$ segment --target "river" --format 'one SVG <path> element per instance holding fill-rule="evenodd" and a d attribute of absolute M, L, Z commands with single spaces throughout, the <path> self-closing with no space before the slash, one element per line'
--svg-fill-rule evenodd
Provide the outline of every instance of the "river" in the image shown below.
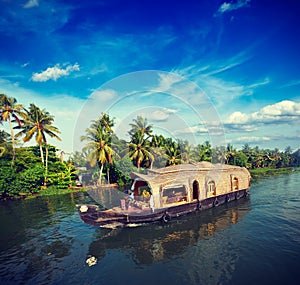
<path fill-rule="evenodd" d="M 80 193 L 39 198 L 23 201 L 0 203 L 0 284 L 144 284 L 257 284 L 300 284 L 300 172 L 293 174 L 267 178 L 253 184 L 250 190 L 250 197 L 205 211 L 195 213 L 173 220 L 166 224 L 157 223 L 146 226 L 116 230 L 101 229 L 84 224 L 80 219 L 75 204 L 89 202 L 91 198 L 85 193 Z"/>

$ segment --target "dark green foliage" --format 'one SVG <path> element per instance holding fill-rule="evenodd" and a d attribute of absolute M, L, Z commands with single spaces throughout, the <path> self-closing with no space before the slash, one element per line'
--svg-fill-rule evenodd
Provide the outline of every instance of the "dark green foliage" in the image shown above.
<path fill-rule="evenodd" d="M 165 152 L 165 156 L 167 160 L 166 162 L 166 166 L 181 164 L 183 161 L 182 159 L 182 155 L 180 147 L 177 142 L 172 141 L 170 142 L 164 146 Z"/>
<path fill-rule="evenodd" d="M 247 159 L 248 159 L 246 155 L 243 152 L 240 151 L 236 152 L 236 153 L 233 158 L 233 162 L 232 164 L 237 166 L 246 167 L 247 167 Z"/>
<path fill-rule="evenodd" d="M 136 166 L 138 169 L 143 168 L 148 168 L 152 167 L 154 161 L 154 157 L 152 153 L 152 148 L 150 140 L 152 136 L 152 125 L 148 125 L 147 120 L 140 116 L 137 116 L 137 119 L 133 119 L 134 123 L 130 124 L 131 130 L 128 132 L 130 136 L 130 143 L 128 144 L 129 152 L 129 156 L 134 166 Z"/>
<path fill-rule="evenodd" d="M 38 192 L 42 184 L 44 172 L 44 168 L 39 164 L 31 165 L 31 167 L 27 169 L 23 168 L 22 171 L 19 171 L 18 167 L 11 165 L 10 161 L 1 159 L 0 162 L 1 169 L 0 176 L 0 184 L 1 194 L 0 199 L 10 198 L 18 196 L 26 195 Z"/>
<path fill-rule="evenodd" d="M 49 173 L 47 178 L 48 178 L 47 182 L 51 185 L 55 186 L 60 189 L 66 189 L 70 186 L 72 185 L 76 178 L 76 173 L 75 169 L 73 165 L 64 163 L 57 161 L 57 162 L 50 164 L 49 165 L 49 170 L 48 168 Z"/>
<path fill-rule="evenodd" d="M 41 164 L 41 161 L 40 156 L 35 154 L 31 147 L 29 148 L 17 148 L 16 151 L 16 157 L 14 163 L 15 168 L 17 173 L 21 172 L 31 167 L 36 164 Z"/>
<path fill-rule="evenodd" d="M 40 189 L 43 184 L 44 171 L 44 167 L 39 164 L 35 164 L 35 165 L 18 174 L 15 181 L 11 184 L 10 193 L 11 194 L 16 195 L 31 194 L 39 192 Z"/>
<path fill-rule="evenodd" d="M 117 184 L 122 186 L 123 185 L 129 184 L 131 180 L 130 175 L 131 172 L 136 170 L 128 156 L 126 156 L 123 158 L 115 161 L 113 165 L 111 166 L 110 171 L 110 182 L 113 183 L 117 183 Z"/>
<path fill-rule="evenodd" d="M 59 161 L 59 159 L 56 153 L 58 150 L 55 146 L 51 145 L 47 145 L 48 147 L 48 161 L 49 163 Z M 35 156 L 37 159 L 38 157 L 40 162 L 41 162 L 41 158 L 40 149 L 38 145 L 34 146 L 31 146 L 26 148 L 29 153 L 29 151 L 32 152 Z M 46 145 L 42 144 L 43 146 L 43 154 L 45 158 L 46 152 L 44 145 L 45 146 Z"/>
<path fill-rule="evenodd" d="M 43 191 L 42 187 L 44 183 L 45 171 L 45 167 L 41 164 L 41 160 L 39 151 L 39 147 L 23 147 L 21 148 L 16 148 L 16 155 L 13 164 L 11 161 L 10 155 L 5 156 L 5 155 L 0 158 L 0 199 L 7 199 L 31 195 Z M 56 148 L 52 146 L 49 146 L 49 166 L 47 178 L 47 186 L 54 186 L 59 189 L 64 189 L 69 187 L 69 185 L 73 185 L 76 178 L 76 173 L 75 169 L 70 163 L 60 162 L 55 152 Z"/>
<path fill-rule="evenodd" d="M 0 192 L 0 199 L 6 198 L 10 196 L 10 191 L 12 183 L 16 180 L 17 175 L 11 165 L 10 160 L 4 160 L 3 158 L 1 159 L 0 160 Z"/>

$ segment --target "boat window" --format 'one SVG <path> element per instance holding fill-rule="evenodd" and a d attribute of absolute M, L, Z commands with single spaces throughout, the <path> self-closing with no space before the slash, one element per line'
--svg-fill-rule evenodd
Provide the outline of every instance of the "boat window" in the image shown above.
<path fill-rule="evenodd" d="M 207 183 L 207 193 L 212 195 L 216 195 L 216 189 L 215 182 L 213 180 L 209 180 Z"/>
<path fill-rule="evenodd" d="M 238 190 L 239 188 L 238 182 L 238 178 L 235 176 L 231 175 L 231 187 L 232 185 L 231 189 L 234 190 Z"/>
<path fill-rule="evenodd" d="M 137 180 L 134 182 L 134 186 L 132 190 L 134 191 L 134 196 L 150 196 L 151 191 L 149 186 L 147 182 L 146 181 L 138 180 Z"/>
<path fill-rule="evenodd" d="M 166 188 L 164 188 L 162 193 L 163 199 L 163 203 L 166 204 L 174 203 L 183 201 L 187 201 L 187 193 L 186 189 L 184 185 L 179 185 L 181 186 L 177 186 Z"/>
<path fill-rule="evenodd" d="M 149 196 L 150 198 L 150 192 L 151 194 L 150 187 L 148 185 L 144 185 L 139 187 L 138 188 L 138 196 L 142 196 L 147 197 Z"/>

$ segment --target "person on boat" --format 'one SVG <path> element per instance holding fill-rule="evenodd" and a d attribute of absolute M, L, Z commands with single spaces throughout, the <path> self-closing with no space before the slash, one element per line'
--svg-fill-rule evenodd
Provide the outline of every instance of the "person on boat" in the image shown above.
<path fill-rule="evenodd" d="M 127 208 L 130 208 L 134 203 L 134 193 L 135 192 L 131 191 L 130 190 L 129 195 L 127 199 Z"/>
<path fill-rule="evenodd" d="M 151 193 L 149 202 L 151 211 L 153 214 L 154 210 L 154 201 L 152 193 Z"/>

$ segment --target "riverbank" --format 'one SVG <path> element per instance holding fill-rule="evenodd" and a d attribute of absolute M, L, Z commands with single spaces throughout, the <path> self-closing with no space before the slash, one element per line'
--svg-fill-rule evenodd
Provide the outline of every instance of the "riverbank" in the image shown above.
<path fill-rule="evenodd" d="M 256 182 L 261 179 L 264 178 L 277 175 L 286 174 L 290 174 L 296 172 L 300 172 L 300 167 L 282 168 L 270 168 L 266 167 L 264 168 L 248 169 L 251 175 L 253 183 L 254 182 Z"/>
<path fill-rule="evenodd" d="M 251 173 L 252 181 L 255 183 L 259 181 L 261 179 L 266 178 L 271 176 L 275 176 L 283 174 L 290 174 L 296 172 L 300 172 L 300 167 L 296 167 L 294 168 L 265 168 L 249 169 L 250 175 Z M 39 196 L 45 196 L 62 195 L 72 193 L 81 192 L 85 192 L 89 190 L 93 186 L 89 187 L 72 187 L 65 189 L 58 189 L 52 186 L 48 188 L 40 191 L 39 192 L 32 195 L 27 195 L 16 197 L 12 200 L 17 199 L 31 199 L 35 198 Z M 115 187 L 118 185 L 112 185 Z M 109 185 L 104 185 L 107 186 Z"/>
<path fill-rule="evenodd" d="M 49 186 L 51 187 L 42 190 L 35 194 L 31 196 L 28 196 L 24 199 L 31 199 L 39 196 L 43 196 L 62 195 L 72 193 L 81 192 L 85 192 L 96 187 L 97 186 L 88 186 L 78 187 L 72 186 L 68 188 L 64 189 L 58 189 L 52 186 Z M 118 185 L 116 184 L 103 184 L 102 187 L 118 187 Z"/>

